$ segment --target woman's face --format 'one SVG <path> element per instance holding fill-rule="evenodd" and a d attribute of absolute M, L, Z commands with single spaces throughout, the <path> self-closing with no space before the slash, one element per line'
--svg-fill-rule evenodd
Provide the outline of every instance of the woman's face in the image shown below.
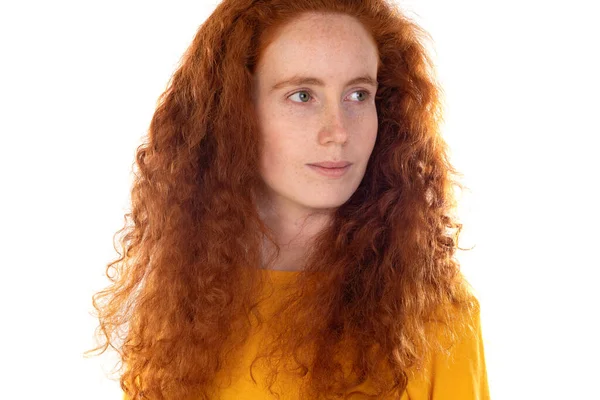
<path fill-rule="evenodd" d="M 281 28 L 260 58 L 255 75 L 254 99 L 263 141 L 260 168 L 270 202 L 278 211 L 295 215 L 338 207 L 349 199 L 361 182 L 376 139 L 378 120 L 374 98 L 377 87 L 378 52 L 374 41 L 358 20 L 346 15 L 309 13 L 304 15 Z M 341 176 L 326 176 L 308 165 L 327 161 L 352 163 Z"/>

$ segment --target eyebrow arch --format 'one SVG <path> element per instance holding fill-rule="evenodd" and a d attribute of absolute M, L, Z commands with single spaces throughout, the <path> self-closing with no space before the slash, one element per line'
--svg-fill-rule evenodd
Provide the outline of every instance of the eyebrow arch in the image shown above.
<path fill-rule="evenodd" d="M 286 86 L 307 85 L 325 86 L 324 82 L 320 79 L 312 77 L 295 76 L 291 78 L 280 82 L 274 85 L 271 89 L 271 91 L 277 90 L 282 88 Z M 351 80 L 346 83 L 346 86 L 357 84 L 365 84 L 370 85 L 377 88 L 379 83 L 369 75 L 362 75 Z"/>

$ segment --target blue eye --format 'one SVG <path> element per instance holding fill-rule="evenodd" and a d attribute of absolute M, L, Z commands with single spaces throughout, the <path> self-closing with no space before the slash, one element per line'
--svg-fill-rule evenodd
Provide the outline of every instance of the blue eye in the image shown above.
<path fill-rule="evenodd" d="M 363 100 L 361 102 L 365 101 L 369 96 L 370 93 L 368 91 L 362 90 L 360 91 L 356 91 L 352 93 L 362 93 L 363 95 Z"/>
<path fill-rule="evenodd" d="M 305 94 L 305 96 L 304 97 L 300 97 L 300 99 L 304 98 L 308 98 L 306 97 L 311 96 L 307 93 L 309 92 L 302 90 L 304 91 L 300 91 L 296 92 L 288 97 L 290 97 L 290 98 L 295 95 L 298 94 Z M 303 100 L 299 101 L 304 103 L 308 101 L 309 100 L 305 101 L 301 101 Z"/>

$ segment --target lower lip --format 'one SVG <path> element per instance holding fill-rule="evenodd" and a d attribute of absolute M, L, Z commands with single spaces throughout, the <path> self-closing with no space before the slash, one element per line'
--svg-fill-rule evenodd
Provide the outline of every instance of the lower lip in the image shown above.
<path fill-rule="evenodd" d="M 314 165 L 308 165 L 310 168 L 319 173 L 325 176 L 337 178 L 342 176 L 347 172 L 351 165 L 352 164 L 350 164 L 345 167 L 339 168 L 327 168 L 321 167 Z"/>

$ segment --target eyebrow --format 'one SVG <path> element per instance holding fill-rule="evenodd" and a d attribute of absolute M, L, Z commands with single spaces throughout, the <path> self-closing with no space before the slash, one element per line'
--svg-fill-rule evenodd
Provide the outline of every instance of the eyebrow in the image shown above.
<path fill-rule="evenodd" d="M 321 79 L 313 77 L 295 76 L 293 78 L 287 79 L 276 84 L 271 88 L 271 92 L 272 91 L 288 86 L 304 85 L 308 85 L 325 86 L 325 83 Z M 351 80 L 346 83 L 346 86 L 357 84 L 365 84 L 370 85 L 374 87 L 378 87 L 378 82 L 369 75 L 362 75 Z"/>

